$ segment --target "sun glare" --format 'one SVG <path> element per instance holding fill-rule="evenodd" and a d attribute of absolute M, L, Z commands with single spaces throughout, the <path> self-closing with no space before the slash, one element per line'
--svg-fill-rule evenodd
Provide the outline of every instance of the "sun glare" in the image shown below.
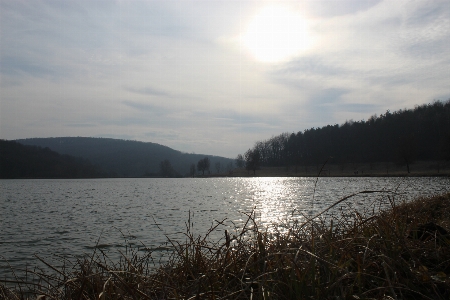
<path fill-rule="evenodd" d="M 308 25 L 306 20 L 297 12 L 286 6 L 278 5 L 269 5 L 260 10 L 250 21 L 246 30 L 241 36 L 241 40 L 243 44 L 258 61 L 272 63 L 289 60 L 309 48 L 311 44 L 311 38 L 308 32 Z"/>

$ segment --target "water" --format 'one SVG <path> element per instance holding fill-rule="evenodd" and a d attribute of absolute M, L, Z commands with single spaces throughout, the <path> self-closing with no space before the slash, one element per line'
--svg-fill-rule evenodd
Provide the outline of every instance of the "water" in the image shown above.
<path fill-rule="evenodd" d="M 183 240 L 183 233 L 190 215 L 194 233 L 203 234 L 214 224 L 225 219 L 226 226 L 239 228 L 247 218 L 245 214 L 254 210 L 259 225 L 269 227 L 275 223 L 315 215 L 343 197 L 364 190 L 383 190 L 387 193 L 363 194 L 352 198 L 336 207 L 361 210 L 386 198 L 389 191 L 395 191 L 399 200 L 450 192 L 449 178 L 321 178 L 316 182 L 316 178 L 221 178 L 199 179 L 96 179 L 62 180 L 0 180 L 0 278 L 11 278 L 11 272 L 8 264 L 15 268 L 29 268 L 39 264 L 34 254 L 49 259 L 53 255 L 75 257 L 91 253 L 96 245 L 106 251 L 113 260 L 119 257 L 117 249 L 123 248 L 127 243 L 137 247 L 143 245 L 157 257 L 165 253 L 167 237 L 176 240 Z M 211 237 L 217 239 L 223 237 L 223 228 L 219 228 Z"/>

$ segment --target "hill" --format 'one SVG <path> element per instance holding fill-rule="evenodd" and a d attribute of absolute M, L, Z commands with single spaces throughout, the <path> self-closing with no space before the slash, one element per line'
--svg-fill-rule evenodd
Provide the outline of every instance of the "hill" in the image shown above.
<path fill-rule="evenodd" d="M 257 141 L 253 148 L 247 151 L 247 157 L 255 157 L 259 166 L 273 167 L 300 168 L 317 167 L 326 162 L 345 168 L 350 163 L 354 171 L 358 170 L 358 165 L 365 164 L 386 163 L 390 164 L 403 165 L 405 172 L 410 172 L 411 165 L 416 161 L 433 161 L 438 171 L 441 166 L 448 166 L 450 159 L 450 100 L 443 102 L 437 101 L 431 104 L 417 106 L 413 109 L 407 109 L 394 112 L 387 111 L 379 116 L 373 115 L 366 121 L 347 121 L 341 125 L 330 125 L 319 128 L 313 128 L 297 133 L 284 133 L 264 141 Z"/>
<path fill-rule="evenodd" d="M 95 167 L 87 160 L 66 155 L 61 155 L 47 148 L 43 148 L 35 146 L 26 146 L 13 141 L 0 140 L 0 178 L 4 179 L 21 178 L 81 178 L 104 177 L 106 174 L 97 167 Z"/>
<path fill-rule="evenodd" d="M 223 172 L 229 164 L 233 162 L 231 159 L 216 156 L 184 153 L 165 146 L 154 143 L 106 138 L 74 137 L 55 137 L 53 138 L 34 138 L 17 140 L 20 144 L 47 147 L 61 154 L 66 154 L 84 158 L 97 165 L 108 172 L 112 173 L 119 177 L 130 177 L 155 176 L 160 172 L 161 162 L 168 160 L 175 171 L 181 175 L 185 175 L 189 174 L 191 163 L 197 166 L 197 162 L 204 157 L 208 157 L 211 163 L 210 172 L 216 172 L 214 167 L 216 163 L 220 163 Z"/>

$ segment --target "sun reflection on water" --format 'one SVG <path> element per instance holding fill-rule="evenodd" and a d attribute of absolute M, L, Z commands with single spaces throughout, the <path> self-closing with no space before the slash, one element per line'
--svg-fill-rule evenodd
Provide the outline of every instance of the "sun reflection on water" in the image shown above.
<path fill-rule="evenodd" d="M 223 220 L 227 220 L 207 237 L 217 242 L 225 237 L 224 230 L 239 233 L 247 220 L 245 213 L 255 212 L 257 225 L 261 231 L 268 230 L 270 234 L 286 230 L 297 220 L 302 224 L 306 217 L 314 216 L 345 196 L 366 190 L 376 190 L 395 191 L 395 199 L 398 203 L 419 197 L 450 192 L 449 179 L 433 177 L 379 178 L 292 178 L 185 178 L 181 179 L 159 178 L 143 178 L 79 180 L 14 180 L 0 181 L 0 237 L 2 254 L 14 267 L 23 269 L 36 262 L 35 253 L 51 253 L 58 257 L 77 257 L 91 251 L 101 237 L 101 245 L 109 245 L 103 251 L 109 251 L 110 258 L 119 260 L 122 256 L 116 250 L 124 246 L 124 233 L 130 236 L 128 243 L 152 249 L 155 261 L 164 262 L 168 236 L 173 241 L 185 242 L 186 219 L 192 222 L 192 234 L 203 236 L 214 225 Z M 329 212 L 350 214 L 365 209 L 378 209 L 390 194 L 377 193 L 357 195 L 338 205 Z M 5 276 L 10 267 L 3 268 L 0 264 L 0 277 Z M 279 227 L 284 222 L 287 226 Z"/>
<path fill-rule="evenodd" d="M 314 184 L 313 180 L 305 178 L 255 178 L 246 181 L 245 194 L 245 200 L 247 208 L 251 204 L 254 211 L 255 220 L 259 225 L 264 227 L 268 230 L 272 230 L 274 224 L 288 223 L 296 220 L 300 221 L 305 220 L 304 215 L 300 212 L 304 211 L 306 207 L 311 207 L 311 202 Z"/>
<path fill-rule="evenodd" d="M 320 217 L 328 220 L 333 216 L 338 217 L 343 214 L 368 213 L 389 207 L 388 195 L 396 190 L 397 201 L 403 201 L 401 194 L 412 196 L 417 193 L 412 187 L 416 186 L 404 178 L 398 180 L 378 178 L 318 178 L 294 177 L 288 178 L 284 177 L 274 178 L 240 178 L 235 182 L 234 206 L 229 208 L 246 213 L 252 212 L 257 226 L 273 233 L 277 231 L 283 232 L 291 228 L 295 222 L 302 223 L 322 212 L 346 196 L 366 190 L 376 190 L 385 192 L 370 194 L 359 194 L 335 206 Z M 245 218 L 245 213 L 242 218 L 235 220 L 237 224 L 242 224 Z"/>

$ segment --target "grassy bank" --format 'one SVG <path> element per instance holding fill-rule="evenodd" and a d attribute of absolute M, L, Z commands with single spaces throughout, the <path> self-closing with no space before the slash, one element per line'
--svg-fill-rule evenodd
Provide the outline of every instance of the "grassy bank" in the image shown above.
<path fill-rule="evenodd" d="M 14 288 L 9 289 L 2 285 L 0 291 L 0 298 L 13 299 L 33 298 L 48 299 L 450 299 L 450 237 L 446 230 L 450 228 L 450 194 L 423 199 L 418 199 L 410 203 L 397 203 L 391 198 L 391 208 L 385 212 L 363 215 L 356 212 L 347 212 L 326 222 L 319 216 L 312 221 L 292 224 L 287 233 L 271 232 L 258 228 L 250 213 L 245 227 L 233 233 L 225 231 L 222 241 L 210 241 L 209 235 L 217 226 L 203 236 L 193 235 L 187 222 L 186 243 L 171 242 L 175 250 L 169 262 L 156 270 L 151 270 L 152 261 L 151 254 L 141 255 L 135 250 L 127 251 L 119 262 L 111 262 L 99 249 L 91 256 L 63 268 L 55 268 L 51 275 L 37 274 L 37 279 L 32 283 L 16 282 Z"/>

